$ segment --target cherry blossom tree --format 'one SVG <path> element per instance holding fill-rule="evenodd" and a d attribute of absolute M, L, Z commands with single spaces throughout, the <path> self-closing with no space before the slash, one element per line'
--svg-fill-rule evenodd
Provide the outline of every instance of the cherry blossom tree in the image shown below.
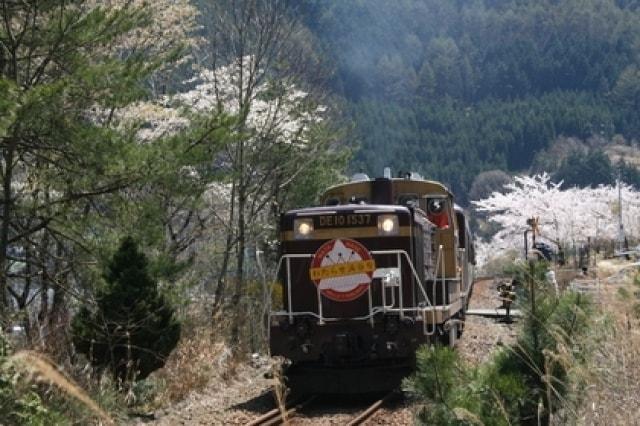
<path fill-rule="evenodd" d="M 527 227 L 526 222 L 528 218 L 538 217 L 542 236 L 563 245 L 574 244 L 585 241 L 589 238 L 612 240 L 618 239 L 620 206 L 617 186 L 600 186 L 596 188 L 572 188 L 564 190 L 560 189 L 561 182 L 552 182 L 548 174 L 544 173 L 534 176 L 518 176 L 513 183 L 505 185 L 504 192 L 494 192 L 487 198 L 472 202 L 477 211 L 485 213 L 490 221 L 500 225 L 500 230 L 487 242 L 478 242 L 478 250 L 480 263 L 511 249 L 523 250 L 523 234 Z M 622 222 L 626 235 L 640 236 L 640 193 L 622 182 L 619 187 L 622 201 Z"/>
<path fill-rule="evenodd" d="M 306 175 L 329 176 L 339 167 L 336 152 L 327 142 L 336 139 L 336 133 L 321 125 L 299 126 L 281 118 L 296 116 L 303 122 L 308 120 L 307 112 L 318 113 L 315 96 L 308 95 L 309 89 L 299 90 L 301 82 L 316 79 L 323 73 L 314 56 L 303 42 L 303 26 L 298 23 L 294 11 L 295 3 L 284 0 L 222 0 L 208 3 L 205 14 L 210 20 L 205 25 L 207 30 L 208 54 L 212 70 L 230 66 L 231 72 L 219 77 L 217 73 L 210 74 L 211 89 L 216 95 L 218 106 L 237 111 L 237 139 L 228 147 L 224 164 L 228 173 L 231 188 L 230 205 L 226 219 L 229 226 L 217 281 L 214 312 L 218 309 L 225 293 L 228 277 L 232 276 L 234 286 L 233 295 L 228 305 L 234 312 L 231 341 L 235 349 L 239 348 L 239 330 L 246 291 L 246 278 L 245 252 L 255 243 L 257 219 L 272 211 L 270 222 L 276 222 L 277 213 L 297 179 Z M 305 191 L 313 193 L 313 186 L 322 184 L 322 179 L 316 179 Z M 286 105 L 297 105 L 304 107 L 289 109 Z M 232 267 L 235 273 L 228 274 Z"/>
<path fill-rule="evenodd" d="M 253 231 L 263 235 L 273 231 L 273 226 L 267 223 L 272 217 L 264 211 L 276 194 L 282 194 L 310 164 L 326 154 L 327 142 L 319 142 L 313 131 L 324 123 L 327 108 L 313 102 L 308 94 L 292 84 L 274 92 L 272 83 L 265 82 L 256 88 L 251 110 L 247 113 L 243 133 L 236 132 L 235 138 L 242 137 L 245 142 L 245 157 L 250 166 L 251 190 L 247 197 L 248 203 L 247 216 Z M 184 83 L 190 90 L 160 97 L 156 100 L 136 103 L 120 109 L 110 119 L 121 130 L 131 129 L 140 143 L 157 145 L 161 139 L 174 137 L 194 128 L 200 128 L 191 134 L 190 147 L 207 143 L 206 135 L 214 123 L 221 125 L 221 117 L 228 117 L 232 123 L 237 123 L 239 108 L 234 95 L 235 86 L 233 79 L 237 74 L 236 65 L 229 65 L 213 70 L 203 70 L 195 77 Z M 198 191 L 190 193 L 191 203 L 182 202 L 181 212 L 174 210 L 174 217 L 191 218 L 195 215 L 200 231 L 219 229 L 234 233 L 235 224 L 227 218 L 232 206 L 232 167 L 234 159 L 226 145 L 220 145 L 207 151 L 192 164 L 186 163 L 182 165 L 191 182 L 199 181 Z M 175 229 L 184 228 L 168 218 L 164 221 Z M 190 234 L 191 241 L 195 243 L 192 226 L 183 229 Z M 183 196 L 187 194 L 182 185 L 178 190 Z M 274 184 L 274 177 L 287 176 Z M 168 188 L 156 188 L 155 192 L 162 192 Z M 207 171 L 203 170 L 202 164 L 209 166 Z"/>
<path fill-rule="evenodd" d="M 336 136 L 328 131 L 328 109 L 314 100 L 313 96 L 292 83 L 280 80 L 266 79 L 252 89 L 251 99 L 244 101 L 250 106 L 243 116 L 238 94 L 239 67 L 251 68 L 252 57 L 244 57 L 241 64 L 236 62 L 213 69 L 201 69 L 197 75 L 183 84 L 187 90 L 153 100 L 130 105 L 117 111 L 110 119 L 119 127 L 133 129 L 140 143 L 156 145 L 161 138 L 170 138 L 191 129 L 200 127 L 199 134 L 206 134 L 210 126 L 206 123 L 207 117 L 226 116 L 231 118 L 234 130 L 231 142 L 211 151 L 211 156 L 200 159 L 210 165 L 212 173 L 202 173 L 202 168 L 186 164 L 185 168 L 193 178 L 201 183 L 197 192 L 191 193 L 192 202 L 182 202 L 180 211 L 172 209 L 174 216 L 163 221 L 174 230 L 178 229 L 189 235 L 190 241 L 202 248 L 204 240 L 208 242 L 208 264 L 211 265 L 211 247 L 219 247 L 220 256 L 215 256 L 218 280 L 215 290 L 214 304 L 219 307 L 224 298 L 227 265 L 239 240 L 237 218 L 238 188 L 238 168 L 237 145 L 241 139 L 243 146 L 244 177 L 243 182 L 246 237 L 245 241 L 254 248 L 271 242 L 275 231 L 275 219 L 272 206 L 285 204 L 290 188 L 306 175 L 320 168 L 327 174 L 333 173 L 343 164 L 342 160 L 325 166 L 324 161 L 336 157 L 336 150 L 332 148 Z M 199 224 L 198 228 L 181 226 L 174 221 L 196 217 L 192 224 Z M 325 180 L 319 179 L 303 189 L 312 193 L 324 184 Z M 205 144 L 196 131 L 190 146 Z M 172 240 L 179 240 L 171 229 L 167 231 Z M 166 188 L 158 188 L 153 192 L 161 192 Z M 181 187 L 179 193 L 187 194 Z M 225 239 L 227 244 L 218 244 Z"/>

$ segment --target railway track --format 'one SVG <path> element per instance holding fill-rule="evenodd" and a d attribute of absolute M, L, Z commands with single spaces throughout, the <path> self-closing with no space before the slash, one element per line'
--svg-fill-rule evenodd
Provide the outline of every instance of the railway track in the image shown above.
<path fill-rule="evenodd" d="M 284 410 L 276 408 L 266 413 L 258 418 L 247 424 L 247 426 L 270 426 L 283 424 L 285 420 L 291 418 L 297 412 L 314 401 L 318 397 L 314 395 L 299 402 L 293 403 L 291 405 L 287 405 Z"/>
<path fill-rule="evenodd" d="M 394 394 L 394 392 L 391 392 L 384 397 L 376 401 L 372 404 L 365 410 L 359 415 L 353 419 L 348 423 L 348 426 L 357 426 L 363 424 L 367 420 L 374 415 L 376 411 L 384 405 Z"/>
<path fill-rule="evenodd" d="M 283 411 L 279 407 L 268 412 L 247 424 L 247 426 L 271 426 L 284 424 L 296 416 L 302 410 L 313 402 L 317 400 L 317 395 L 315 395 L 294 403 L 285 407 L 283 417 Z M 394 394 L 393 392 L 374 402 L 345 424 L 349 426 L 357 426 L 362 424 L 376 413 Z"/>

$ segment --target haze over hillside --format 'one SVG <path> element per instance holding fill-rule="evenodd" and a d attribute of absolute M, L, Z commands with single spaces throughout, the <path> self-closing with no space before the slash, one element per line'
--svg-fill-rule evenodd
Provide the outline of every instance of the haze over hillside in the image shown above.
<path fill-rule="evenodd" d="M 406 0 L 394 2 L 380 1 L 304 0 L 302 10 L 306 24 L 315 35 L 329 63 L 336 63 L 331 88 L 346 99 L 346 112 L 355 125 L 354 138 L 359 145 L 350 169 L 379 175 L 384 166 L 389 165 L 396 171 L 410 169 L 447 182 L 463 202 L 477 173 L 493 169 L 515 172 L 528 171 L 538 153 L 548 148 L 560 137 L 572 137 L 586 143 L 580 156 L 605 147 L 591 147 L 586 141 L 594 135 L 608 142 L 616 135 L 619 143 L 630 146 L 637 143 L 640 120 L 637 109 L 640 105 L 640 2 L 630 0 L 544 1 L 485 0 L 477 1 Z"/>

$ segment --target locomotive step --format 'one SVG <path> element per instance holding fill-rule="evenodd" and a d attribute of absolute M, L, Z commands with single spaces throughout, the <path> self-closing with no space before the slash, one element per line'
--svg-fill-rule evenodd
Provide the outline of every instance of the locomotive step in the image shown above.
<path fill-rule="evenodd" d="M 472 315 L 490 317 L 502 317 L 506 316 L 506 310 L 503 308 L 491 308 L 487 309 L 470 309 L 466 311 L 466 315 Z M 510 312 L 510 316 L 515 317 L 523 317 L 520 311 L 516 309 L 512 309 Z"/>

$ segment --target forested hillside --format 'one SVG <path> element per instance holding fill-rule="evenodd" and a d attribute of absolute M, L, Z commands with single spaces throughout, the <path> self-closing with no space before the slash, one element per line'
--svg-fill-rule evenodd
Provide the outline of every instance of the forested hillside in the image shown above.
<path fill-rule="evenodd" d="M 525 171 L 531 167 L 536 154 L 550 147 L 558 137 L 569 136 L 585 141 L 594 136 L 608 140 L 620 134 L 625 144 L 635 144 L 640 130 L 640 2 L 629 0 L 543 1 L 495 0 L 467 1 L 414 0 L 376 1 L 305 0 L 302 9 L 306 25 L 311 29 L 328 60 L 336 64 L 332 82 L 333 90 L 346 99 L 346 110 L 354 124 L 354 138 L 360 146 L 350 167 L 378 175 L 386 164 L 397 171 L 410 169 L 448 183 L 464 202 L 477 173 L 488 170 Z"/>

